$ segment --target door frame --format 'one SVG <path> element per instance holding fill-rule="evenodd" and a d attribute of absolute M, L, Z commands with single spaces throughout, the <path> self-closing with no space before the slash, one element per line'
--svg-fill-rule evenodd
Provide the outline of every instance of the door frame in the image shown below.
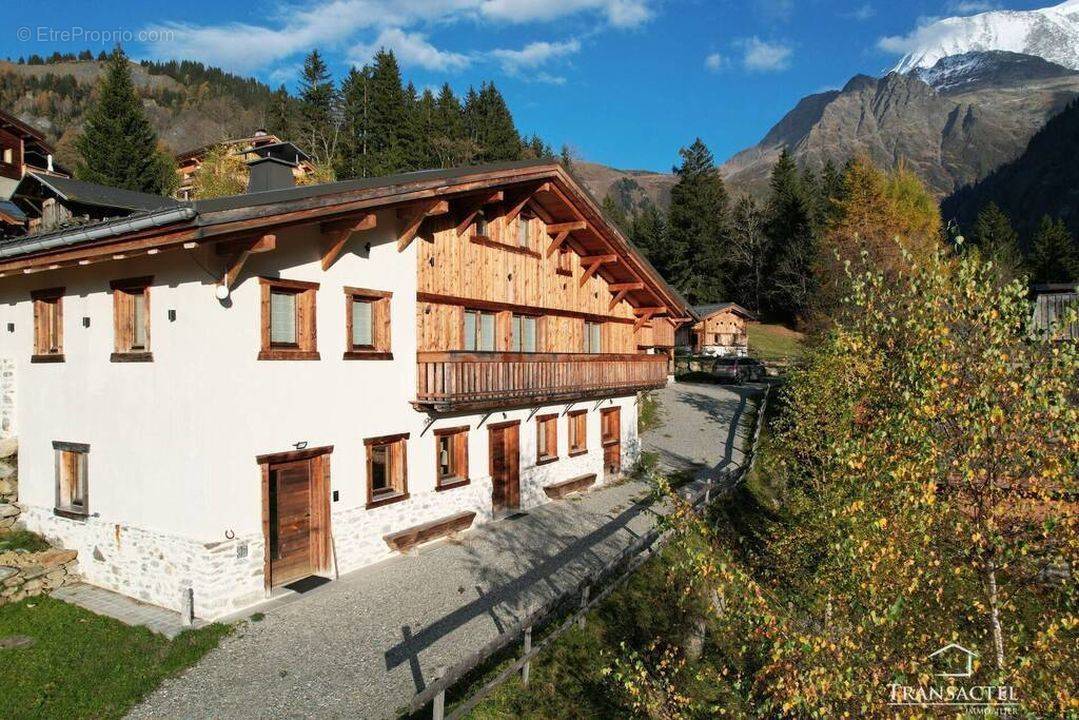
<path fill-rule="evenodd" d="M 600 443 L 603 450 L 604 475 L 606 480 L 610 479 L 614 479 L 622 475 L 622 456 L 621 425 L 622 410 L 621 406 L 616 405 L 600 409 Z M 613 415 L 617 420 L 617 432 L 615 438 L 610 440 L 604 440 L 603 431 L 605 416 Z M 618 456 L 618 469 L 617 473 L 607 473 L 607 458 L 608 448 L 617 448 Z"/>
<path fill-rule="evenodd" d="M 489 471 L 492 481 L 492 512 L 501 511 L 494 507 L 495 470 L 494 463 L 494 446 L 492 441 L 495 433 L 512 428 L 516 430 L 517 459 L 515 476 L 516 492 L 516 503 L 514 507 L 508 507 L 501 509 L 503 511 L 519 511 L 521 506 L 520 491 L 520 472 L 521 468 L 520 449 L 520 420 L 513 420 L 488 425 L 488 449 Z"/>
<path fill-rule="evenodd" d="M 330 565 L 332 534 L 330 506 L 330 456 L 335 448 L 331 445 L 293 451 L 260 455 L 255 458 L 260 467 L 261 481 L 261 520 L 264 548 L 263 559 L 264 587 L 268 594 L 274 587 L 271 568 L 270 543 L 270 497 L 269 486 L 271 466 L 302 461 L 310 461 L 310 495 L 316 502 L 311 503 L 311 545 L 313 549 L 312 571 L 316 573 L 328 570 Z"/>

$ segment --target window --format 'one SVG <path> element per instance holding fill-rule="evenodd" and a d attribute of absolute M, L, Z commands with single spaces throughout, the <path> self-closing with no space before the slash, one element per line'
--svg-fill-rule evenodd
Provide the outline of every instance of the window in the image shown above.
<path fill-rule="evenodd" d="M 533 353 L 537 351 L 537 337 L 538 317 L 514 314 L 511 319 L 511 344 L 510 351 L 515 352 Z"/>
<path fill-rule="evenodd" d="M 526 248 L 529 246 L 529 219 L 522 214 L 518 216 L 516 221 L 517 227 L 517 244 L 519 247 Z"/>
<path fill-rule="evenodd" d="M 550 414 L 536 417 L 537 434 L 537 465 L 553 462 L 558 459 L 557 446 L 557 414 Z"/>
<path fill-rule="evenodd" d="M 434 430 L 436 442 L 436 490 L 444 490 L 464 485 L 469 484 L 468 467 L 468 432 L 469 428 L 467 426 Z"/>
<path fill-rule="evenodd" d="M 488 221 L 485 214 L 485 211 L 481 208 L 475 215 L 473 226 L 473 235 L 477 237 L 488 237 L 489 233 Z"/>
<path fill-rule="evenodd" d="M 390 304 L 391 292 L 346 287 L 344 291 L 346 300 L 346 326 L 347 347 L 343 359 L 392 359 L 390 336 Z"/>
<path fill-rule="evenodd" d="M 64 361 L 63 350 L 63 329 L 62 298 L 65 288 L 52 288 L 31 293 L 33 303 L 34 325 L 34 350 L 30 362 L 60 362 Z"/>
<path fill-rule="evenodd" d="M 153 277 L 143 277 L 114 281 L 110 284 L 113 294 L 114 318 L 114 352 L 111 359 L 115 362 L 146 361 L 153 360 L 150 345 L 150 295 L 149 288 Z"/>
<path fill-rule="evenodd" d="M 586 321 L 584 325 L 584 353 L 601 353 L 601 323 Z"/>
<path fill-rule="evenodd" d="M 316 332 L 316 293 L 319 285 L 314 283 L 276 279 L 260 278 L 261 290 L 261 348 L 258 360 L 318 360 Z"/>
<path fill-rule="evenodd" d="M 3 163 L 8 165 L 14 164 L 14 149 L 10 147 L 4 147 L 3 150 Z"/>
<path fill-rule="evenodd" d="M 568 413 L 568 429 L 569 451 L 570 456 L 584 454 L 587 450 L 587 437 L 586 430 L 587 410 L 579 410 Z"/>
<path fill-rule="evenodd" d="M 407 488 L 407 460 L 406 456 L 408 433 L 403 434 L 366 439 L 365 443 L 367 455 L 367 491 L 368 498 L 367 509 L 406 499 L 408 495 Z"/>
<path fill-rule="evenodd" d="M 55 475 L 56 479 L 55 500 L 55 513 L 67 517 L 81 518 L 88 516 L 88 464 L 89 444 L 53 442 L 55 457 Z"/>
<path fill-rule="evenodd" d="M 494 352 L 495 348 L 495 313 L 489 312 L 465 309 L 464 314 L 464 350 L 469 351 Z"/>
<path fill-rule="evenodd" d="M 601 443 L 605 445 L 619 442 L 620 438 L 620 408 L 607 408 L 601 411 Z"/>

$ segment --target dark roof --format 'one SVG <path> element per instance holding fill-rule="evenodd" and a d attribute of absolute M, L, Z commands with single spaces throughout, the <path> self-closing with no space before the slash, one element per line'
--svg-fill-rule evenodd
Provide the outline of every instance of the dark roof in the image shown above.
<path fill-rule="evenodd" d="M 25 222 L 26 216 L 24 212 L 14 203 L 9 200 L 0 200 L 0 212 L 9 217 L 21 222 Z"/>
<path fill-rule="evenodd" d="M 166 197 L 146 193 L 111 187 L 74 179 L 33 172 L 28 172 L 12 195 L 20 194 L 24 182 L 35 181 L 48 188 L 66 201 L 85 205 L 129 211 L 150 211 L 180 205 L 179 201 Z"/>
<path fill-rule="evenodd" d="M 47 147 L 48 147 L 44 135 L 39 131 L 10 114 L 0 110 L 0 128 L 6 129 L 10 132 L 14 132 L 25 139 L 30 138 Z"/>
<path fill-rule="evenodd" d="M 721 303 L 693 306 L 692 310 L 703 319 L 708 316 L 727 309 L 732 309 L 750 319 L 756 319 L 756 315 L 745 308 L 734 302 L 726 302 Z"/>
<path fill-rule="evenodd" d="M 194 201 L 194 206 L 199 213 L 247 208 L 276 203 L 283 203 L 350 193 L 358 191 L 394 187 L 412 182 L 421 183 L 439 179 L 450 180 L 490 172 L 548 166 L 552 164 L 552 160 L 526 160 L 442 169 L 424 170 L 398 174 L 294 187 L 277 190 L 265 191 Z"/>

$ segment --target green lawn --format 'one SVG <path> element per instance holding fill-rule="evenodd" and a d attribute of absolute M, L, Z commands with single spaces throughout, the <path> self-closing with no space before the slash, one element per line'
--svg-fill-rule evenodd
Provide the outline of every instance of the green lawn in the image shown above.
<path fill-rule="evenodd" d="M 119 718 L 164 679 L 195 663 L 228 633 L 228 627 L 218 624 L 184 633 L 171 641 L 142 627 L 132 627 L 43 595 L 0 607 L 0 638 L 12 635 L 26 635 L 36 640 L 32 646 L 0 651 L 0 717 L 9 720 L 57 718 L 65 720 Z"/>
<path fill-rule="evenodd" d="M 789 362 L 798 360 L 802 356 L 804 335 L 798 332 L 777 324 L 749 323 L 747 329 L 750 355 L 768 361 Z"/>
<path fill-rule="evenodd" d="M 0 552 L 22 549 L 31 552 L 41 551 L 49 549 L 49 545 L 43 538 L 36 534 L 25 530 L 14 530 L 16 531 L 0 532 Z"/>

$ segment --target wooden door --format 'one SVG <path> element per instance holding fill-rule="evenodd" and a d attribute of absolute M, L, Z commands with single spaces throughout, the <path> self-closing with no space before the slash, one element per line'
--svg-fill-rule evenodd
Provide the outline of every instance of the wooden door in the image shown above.
<path fill-rule="evenodd" d="M 601 441 L 604 452 L 604 466 L 605 478 L 610 479 L 619 476 L 621 472 L 621 447 L 620 408 L 614 407 L 601 410 Z"/>
<path fill-rule="evenodd" d="M 490 470 L 492 478 L 492 505 L 495 512 L 515 510 L 520 508 L 520 493 L 519 470 L 520 463 L 519 446 L 519 422 L 490 426 Z"/>

